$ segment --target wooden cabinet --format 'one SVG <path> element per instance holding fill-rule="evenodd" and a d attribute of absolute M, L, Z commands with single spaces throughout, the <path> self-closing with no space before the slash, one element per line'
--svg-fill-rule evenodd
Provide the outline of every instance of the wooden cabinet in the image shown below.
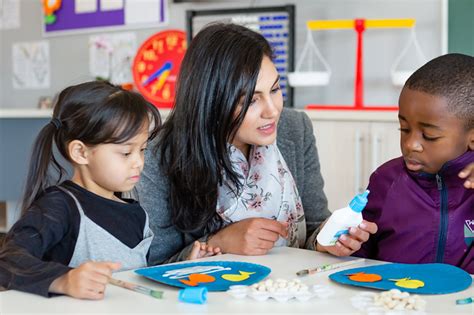
<path fill-rule="evenodd" d="M 324 190 L 328 199 L 330 211 L 344 207 L 358 193 L 364 191 L 368 184 L 370 175 L 378 166 L 391 159 L 401 155 L 399 144 L 399 126 L 396 112 L 377 113 L 365 112 L 330 112 L 326 111 L 309 113 L 312 122 L 321 164 L 321 171 L 325 184 Z"/>

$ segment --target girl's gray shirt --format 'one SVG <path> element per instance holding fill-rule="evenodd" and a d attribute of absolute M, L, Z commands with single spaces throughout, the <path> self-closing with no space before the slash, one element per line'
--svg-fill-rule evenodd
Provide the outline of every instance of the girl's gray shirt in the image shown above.
<path fill-rule="evenodd" d="M 282 112 L 278 126 L 277 144 L 296 182 L 302 201 L 305 214 L 307 237 L 305 248 L 315 250 L 315 240 L 321 224 L 330 214 L 327 204 L 327 200 L 323 190 L 324 183 L 320 171 L 319 159 L 311 121 L 305 113 L 292 109 L 284 108 Z M 145 152 L 145 166 L 140 181 L 137 186 L 138 198 L 141 205 L 148 213 L 150 220 L 150 226 L 155 236 L 150 248 L 149 265 L 178 261 L 186 259 L 195 237 L 189 234 L 180 232 L 172 223 L 171 212 L 169 204 L 169 183 L 161 168 L 159 155 L 152 149 Z"/>

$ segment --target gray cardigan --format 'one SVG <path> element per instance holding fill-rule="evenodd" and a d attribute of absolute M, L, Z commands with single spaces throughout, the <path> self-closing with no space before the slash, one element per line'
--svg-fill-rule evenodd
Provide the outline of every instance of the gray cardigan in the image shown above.
<path fill-rule="evenodd" d="M 311 122 L 309 118 L 305 113 L 285 108 L 282 112 L 278 127 L 277 144 L 296 182 L 302 201 L 305 214 L 307 233 L 306 249 L 314 249 L 315 238 L 321 224 L 330 214 L 327 207 L 327 200 L 323 191 L 324 182 L 320 173 L 320 165 Z M 172 225 L 171 214 L 169 207 L 169 181 L 163 174 L 159 163 L 160 157 L 153 154 L 154 150 L 148 150 L 145 157 L 145 166 L 139 183 L 137 187 L 139 202 L 148 213 L 150 218 L 150 225 L 155 234 L 150 250 L 149 263 L 150 265 L 181 260 L 185 259 L 189 253 L 190 245 L 194 240 L 192 236 L 181 232 Z"/>

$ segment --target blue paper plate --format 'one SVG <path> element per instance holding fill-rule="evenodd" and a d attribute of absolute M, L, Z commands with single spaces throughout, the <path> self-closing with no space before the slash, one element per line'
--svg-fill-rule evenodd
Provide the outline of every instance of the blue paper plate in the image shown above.
<path fill-rule="evenodd" d="M 343 284 L 370 288 L 382 290 L 398 289 L 402 291 L 419 294 L 449 294 L 467 289 L 472 284 L 472 278 L 468 273 L 461 269 L 451 265 L 438 263 L 428 264 L 411 264 L 389 263 L 387 264 L 356 268 L 341 271 L 330 275 L 329 278 L 334 281 Z M 377 274 L 381 276 L 383 280 L 376 282 L 359 282 L 350 280 L 348 276 L 359 272 L 363 272 L 367 274 Z M 413 280 L 420 280 L 424 282 L 424 286 L 415 289 L 399 287 L 395 285 L 395 281 L 391 281 L 388 279 L 401 279 L 404 278 L 409 278 Z"/>
<path fill-rule="evenodd" d="M 138 269 L 134 272 L 155 281 L 173 286 L 186 288 L 190 286 L 179 281 L 180 279 L 189 280 L 189 274 L 207 274 L 215 278 L 215 282 L 201 283 L 196 286 L 201 287 L 206 286 L 209 291 L 226 291 L 232 285 L 250 285 L 258 282 L 264 279 L 272 270 L 265 266 L 246 262 L 228 261 L 205 261 L 201 262 L 195 262 L 167 265 Z M 230 281 L 221 277 L 224 275 L 237 275 L 238 281 Z"/>

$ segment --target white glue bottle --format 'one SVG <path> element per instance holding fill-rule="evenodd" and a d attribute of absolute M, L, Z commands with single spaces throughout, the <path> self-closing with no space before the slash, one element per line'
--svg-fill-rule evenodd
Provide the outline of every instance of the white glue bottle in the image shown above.
<path fill-rule="evenodd" d="M 317 242 L 323 246 L 331 246 L 335 245 L 340 235 L 349 233 L 348 229 L 351 227 L 357 227 L 362 222 L 363 218 L 361 213 L 367 203 L 367 197 L 370 191 L 368 189 L 363 193 L 355 196 L 347 207 L 334 211 L 317 236 Z"/>

